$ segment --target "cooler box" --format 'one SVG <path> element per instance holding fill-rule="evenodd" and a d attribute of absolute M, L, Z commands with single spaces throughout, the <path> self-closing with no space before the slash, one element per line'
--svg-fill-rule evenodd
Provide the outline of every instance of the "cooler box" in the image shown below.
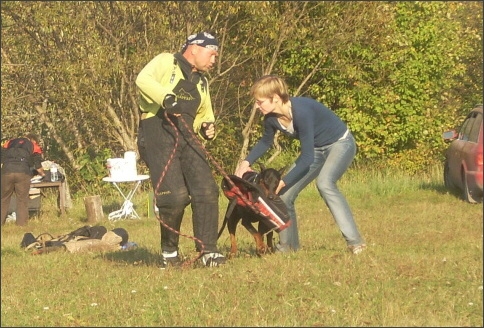
<path fill-rule="evenodd" d="M 28 206 L 29 212 L 35 212 L 39 214 L 41 207 L 41 196 L 40 189 L 38 188 L 31 188 L 29 192 L 29 196 L 30 198 Z M 10 214 L 16 211 L 16 197 L 15 193 L 14 193 L 11 198 L 8 214 Z"/>

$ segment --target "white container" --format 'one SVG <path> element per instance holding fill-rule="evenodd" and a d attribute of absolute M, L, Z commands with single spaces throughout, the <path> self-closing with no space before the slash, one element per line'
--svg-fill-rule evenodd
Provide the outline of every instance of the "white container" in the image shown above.
<path fill-rule="evenodd" d="M 124 153 L 125 165 L 126 165 L 125 170 L 126 177 L 129 179 L 134 178 L 132 179 L 136 178 L 137 174 L 136 157 L 136 152 L 132 151 L 128 151 Z"/>
<path fill-rule="evenodd" d="M 107 163 L 106 165 L 109 173 L 109 177 L 110 177 L 115 180 L 119 180 L 122 181 L 126 179 L 125 172 L 125 163 L 126 163 L 124 158 L 109 158 L 111 159 L 107 159 Z"/>

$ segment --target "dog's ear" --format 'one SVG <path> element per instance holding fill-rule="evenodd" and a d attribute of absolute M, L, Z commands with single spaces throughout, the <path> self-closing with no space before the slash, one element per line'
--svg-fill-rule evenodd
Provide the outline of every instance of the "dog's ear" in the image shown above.
<path fill-rule="evenodd" d="M 258 163 L 260 168 L 260 170 L 261 172 L 265 170 L 266 168 L 264 164 L 260 163 Z"/>
<path fill-rule="evenodd" d="M 286 165 L 286 166 L 281 168 L 281 169 L 278 170 L 281 175 L 282 176 L 289 166 L 290 165 Z"/>

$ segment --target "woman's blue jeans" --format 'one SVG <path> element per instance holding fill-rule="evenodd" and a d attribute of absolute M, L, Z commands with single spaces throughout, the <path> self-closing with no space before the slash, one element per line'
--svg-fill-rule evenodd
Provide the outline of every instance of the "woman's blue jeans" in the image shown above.
<path fill-rule="evenodd" d="M 280 196 L 286 205 L 293 224 L 279 233 L 280 243 L 276 246 L 279 251 L 287 251 L 291 250 L 295 251 L 300 248 L 298 232 L 297 218 L 294 204 L 297 197 L 302 190 L 312 181 L 316 179 L 316 185 L 319 192 L 329 209 L 342 234 L 345 239 L 348 246 L 360 245 L 364 243 L 355 222 L 349 205 L 337 186 L 337 182 L 348 168 L 356 155 L 356 144 L 354 138 L 350 132 L 347 137 L 327 146 L 315 148 L 314 160 L 306 174 L 299 179 L 296 183 L 281 190 Z M 296 165 L 294 163 L 290 169 Z"/>

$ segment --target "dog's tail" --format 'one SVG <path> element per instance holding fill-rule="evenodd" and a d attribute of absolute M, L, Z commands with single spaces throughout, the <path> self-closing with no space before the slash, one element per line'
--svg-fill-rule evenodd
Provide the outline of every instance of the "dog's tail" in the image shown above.
<path fill-rule="evenodd" d="M 231 200 L 230 201 L 230 202 L 225 215 L 224 218 L 224 220 L 220 229 L 218 233 L 218 238 L 216 239 L 219 239 L 227 224 L 228 220 L 228 219 L 232 213 L 232 212 L 237 204 L 237 199 L 235 198 Z"/>

